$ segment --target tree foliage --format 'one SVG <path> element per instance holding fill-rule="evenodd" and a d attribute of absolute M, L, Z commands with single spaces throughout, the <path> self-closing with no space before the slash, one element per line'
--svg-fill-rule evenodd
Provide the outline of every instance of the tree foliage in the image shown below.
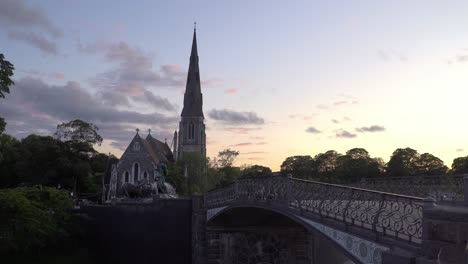
<path fill-rule="evenodd" d="M 223 150 L 218 153 L 217 162 L 217 166 L 222 168 L 225 167 L 232 167 L 236 159 L 239 154 L 239 152 L 235 150 L 232 150 L 228 148 Z"/>
<path fill-rule="evenodd" d="M 69 241 L 70 237 L 77 232 L 73 217 L 67 212 L 72 205 L 72 202 L 66 192 L 52 188 L 38 186 L 34 187 L 24 187 L 12 189 L 0 189 L 0 232 L 0 254 L 40 254 L 41 250 L 47 247 L 56 246 L 62 247 L 65 242 Z"/>
<path fill-rule="evenodd" d="M 413 149 L 409 148 L 398 148 L 393 152 L 391 157 L 387 165 L 387 171 L 388 175 L 393 176 L 409 176 L 416 175 L 417 171 L 417 167 L 416 163 L 419 157 L 419 155 L 417 151 Z"/>
<path fill-rule="evenodd" d="M 80 148 L 92 148 L 93 144 L 101 145 L 103 139 L 98 133 L 99 128 L 95 124 L 86 122 L 79 119 L 71 121 L 67 123 L 63 123 L 57 126 L 56 132 L 54 134 L 54 138 L 58 139 L 71 145 L 72 146 Z"/>
<path fill-rule="evenodd" d="M 262 177 L 269 176 L 272 174 L 272 170 L 269 168 L 264 166 L 258 165 L 254 165 L 243 168 L 241 171 L 241 177 Z"/>
<path fill-rule="evenodd" d="M 9 86 L 14 85 L 14 81 L 10 78 L 13 76 L 14 66 L 9 61 L 5 60 L 4 54 L 0 54 L 0 98 L 5 98 L 5 93 L 9 93 L 10 91 Z"/>
<path fill-rule="evenodd" d="M 451 168 L 451 172 L 454 174 L 461 174 L 468 173 L 468 156 L 464 157 L 459 157 L 454 159 Z"/>
<path fill-rule="evenodd" d="M 285 175 L 291 174 L 294 178 L 309 179 L 313 179 L 314 175 L 316 175 L 316 166 L 315 161 L 309 154 L 304 156 L 295 156 L 287 157 L 281 166 L 281 173 Z"/>

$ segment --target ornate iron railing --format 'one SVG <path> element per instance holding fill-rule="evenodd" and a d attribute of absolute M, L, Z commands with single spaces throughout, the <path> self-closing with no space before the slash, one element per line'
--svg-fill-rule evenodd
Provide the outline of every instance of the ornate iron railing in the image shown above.
<path fill-rule="evenodd" d="M 244 178 L 224 187 L 213 190 L 204 195 L 205 204 L 208 209 L 226 206 L 231 204 L 256 203 L 268 203 L 277 206 L 282 206 L 290 210 L 313 213 L 319 215 L 320 219 L 329 218 L 338 220 L 350 225 L 362 227 L 381 235 L 390 236 L 416 243 L 420 243 L 422 235 L 422 198 L 406 196 L 351 187 L 284 177 L 263 177 L 261 178 Z"/>
<path fill-rule="evenodd" d="M 418 176 L 396 177 L 369 178 L 365 178 L 360 182 L 351 186 L 367 189 L 418 197 L 431 197 L 437 200 L 459 201 L 464 199 L 464 175 L 440 175 L 438 176 Z"/>

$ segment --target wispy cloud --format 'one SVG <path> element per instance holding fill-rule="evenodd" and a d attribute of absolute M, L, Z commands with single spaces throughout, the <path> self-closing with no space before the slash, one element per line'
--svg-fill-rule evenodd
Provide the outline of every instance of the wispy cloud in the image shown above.
<path fill-rule="evenodd" d="M 155 134 L 170 138 L 179 119 L 178 115 L 166 115 L 158 112 L 144 113 L 137 111 L 119 109 L 102 101 L 98 95 L 91 94 L 77 82 L 69 82 L 64 85 L 50 85 L 39 79 L 28 77 L 16 81 L 8 100 L 0 104 L 0 112 L 8 121 L 7 132 L 20 138 L 32 133 L 49 134 L 54 130 L 57 124 L 79 118 L 86 121 L 95 123 L 100 129 L 100 134 L 107 140 L 114 141 L 116 145 L 121 146 L 128 143 L 131 138 L 131 132 L 126 132 L 129 128 L 134 132 L 133 128 L 152 128 Z M 56 101 L 52 98 L 61 98 Z"/>
<path fill-rule="evenodd" d="M 305 131 L 308 133 L 317 134 L 322 133 L 321 131 L 316 128 L 311 126 L 312 127 L 308 127 Z"/>
<path fill-rule="evenodd" d="M 225 93 L 228 94 L 235 94 L 239 91 L 238 90 L 237 88 L 232 88 L 225 90 Z"/>
<path fill-rule="evenodd" d="M 2 0 L 0 3 L 0 26 L 4 29 L 8 29 L 8 37 L 14 40 L 18 40 L 37 48 L 46 53 L 51 54 L 58 54 L 58 49 L 54 39 L 62 35 L 61 31 L 52 23 L 47 15 L 41 7 L 36 5 L 34 6 L 28 5 L 26 1 L 22 0 Z"/>
<path fill-rule="evenodd" d="M 260 125 L 265 123 L 264 119 L 260 117 L 254 112 L 240 112 L 232 110 L 224 109 L 216 110 L 218 109 L 214 109 L 208 112 L 208 116 L 212 119 L 221 122 L 225 124 L 233 124 L 244 125 L 249 124 Z"/>
<path fill-rule="evenodd" d="M 345 130 L 341 130 L 337 132 L 336 132 L 335 136 L 338 138 L 353 138 L 357 137 L 357 135 Z"/>
<path fill-rule="evenodd" d="M 387 50 L 379 50 L 377 53 L 379 58 L 384 61 L 389 61 L 396 60 L 404 62 L 408 60 L 407 56 L 404 54 L 402 52 L 391 49 Z"/>
<path fill-rule="evenodd" d="M 364 133 L 365 132 L 380 132 L 385 131 L 385 127 L 377 125 L 372 125 L 372 126 L 356 128 L 355 130 L 358 132 Z"/>
<path fill-rule="evenodd" d="M 331 122 L 335 124 L 339 124 L 340 122 L 336 119 L 331 119 Z"/>
<path fill-rule="evenodd" d="M 465 150 L 463 148 L 460 148 L 456 149 L 456 152 L 462 152 Z"/>

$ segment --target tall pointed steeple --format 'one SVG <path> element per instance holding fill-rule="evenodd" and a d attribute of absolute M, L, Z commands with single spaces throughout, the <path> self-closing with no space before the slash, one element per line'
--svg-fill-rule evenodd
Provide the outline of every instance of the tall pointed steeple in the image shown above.
<path fill-rule="evenodd" d="M 196 33 L 196 28 L 194 28 L 193 38 L 188 72 L 186 88 L 184 96 L 184 104 L 179 125 L 179 132 L 173 136 L 176 138 L 176 160 L 183 158 L 185 152 L 197 152 L 206 157 L 206 139 L 204 117 L 202 107 L 202 98 L 198 57 Z"/>
<path fill-rule="evenodd" d="M 197 47 L 196 32 L 196 27 L 194 30 L 190 60 L 187 79 L 186 88 L 184 96 L 184 104 L 181 116 L 203 116 L 202 103 L 202 96 L 201 89 L 199 68 Z"/>

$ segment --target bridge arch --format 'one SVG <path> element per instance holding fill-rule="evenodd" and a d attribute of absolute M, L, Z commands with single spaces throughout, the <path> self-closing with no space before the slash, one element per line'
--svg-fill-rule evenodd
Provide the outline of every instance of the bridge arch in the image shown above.
<path fill-rule="evenodd" d="M 297 227 L 301 227 L 314 237 L 322 240 L 329 245 L 332 245 L 334 249 L 355 263 L 381 263 L 382 257 L 382 252 L 389 249 L 385 247 L 364 239 L 326 226 L 320 223 L 312 221 L 288 211 L 270 205 L 246 204 L 237 204 L 207 210 L 207 228 L 238 226 L 248 226 Z"/>

